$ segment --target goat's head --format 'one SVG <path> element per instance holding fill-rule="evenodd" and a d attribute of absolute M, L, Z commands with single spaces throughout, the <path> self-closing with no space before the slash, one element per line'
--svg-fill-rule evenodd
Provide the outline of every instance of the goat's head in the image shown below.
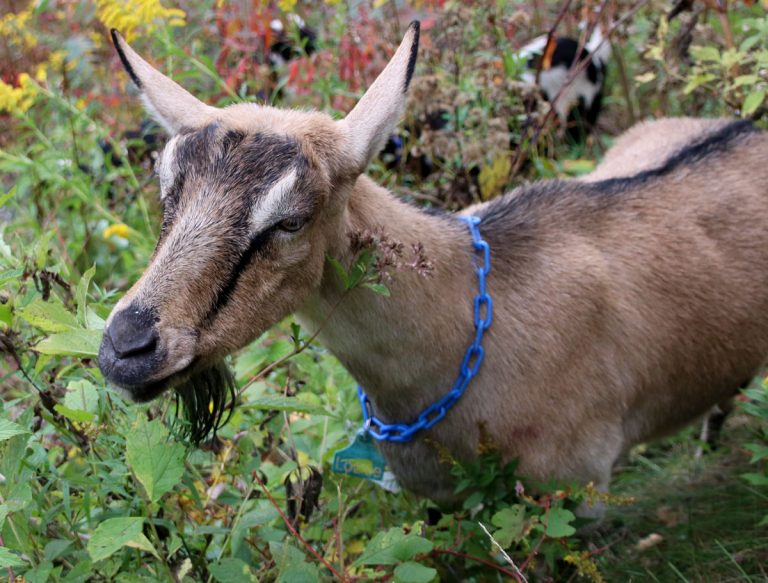
<path fill-rule="evenodd" d="M 163 224 L 157 247 L 144 274 L 117 304 L 107 322 L 99 358 L 104 376 L 136 401 L 147 401 L 196 372 L 212 368 L 226 355 L 247 344 L 300 305 L 320 283 L 331 238 L 340 228 L 353 184 L 390 135 L 401 114 L 418 47 L 419 23 L 413 23 L 389 64 L 346 118 L 336 122 L 325 114 L 283 110 L 252 104 L 236 104 L 220 110 L 202 103 L 142 59 L 115 30 L 112 37 L 120 57 L 151 115 L 168 131 L 171 137 L 157 163 L 163 207 Z"/>

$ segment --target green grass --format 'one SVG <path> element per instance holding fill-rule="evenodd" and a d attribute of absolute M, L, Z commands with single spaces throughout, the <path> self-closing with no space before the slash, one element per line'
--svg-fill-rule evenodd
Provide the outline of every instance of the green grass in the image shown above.
<path fill-rule="evenodd" d="M 758 525 L 768 511 L 768 489 L 758 489 L 746 483 L 739 475 L 755 469 L 749 463 L 749 454 L 738 445 L 750 439 L 751 423 L 742 415 L 736 414 L 729 420 L 723 434 L 723 444 L 717 451 L 706 453 L 699 459 L 695 458 L 696 442 L 692 428 L 682 435 L 632 454 L 629 461 L 616 472 L 612 493 L 636 497 L 632 506 L 612 508 L 592 542 L 598 547 L 607 547 L 598 561 L 607 582 L 620 581 L 761 582 L 768 581 L 768 527 Z M 643 551 L 637 549 L 638 542 L 653 533 L 661 534 L 662 542 Z"/>

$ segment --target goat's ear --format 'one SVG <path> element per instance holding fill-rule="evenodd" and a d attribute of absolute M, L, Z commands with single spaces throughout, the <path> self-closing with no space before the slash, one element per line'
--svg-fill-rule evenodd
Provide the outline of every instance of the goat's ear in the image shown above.
<path fill-rule="evenodd" d="M 215 115 L 216 109 L 201 102 L 175 82 L 155 69 L 133 50 L 117 30 L 112 29 L 111 34 L 114 45 L 124 67 L 134 83 L 141 92 L 141 97 L 150 115 L 172 135 L 184 128 L 195 128 L 205 124 Z"/>
<path fill-rule="evenodd" d="M 346 118 L 339 122 L 348 137 L 349 151 L 352 156 L 355 171 L 362 172 L 371 160 L 382 148 L 395 128 L 405 107 L 405 95 L 413 74 L 418 50 L 420 26 L 418 21 L 412 21 L 398 49 L 388 64 Z"/>

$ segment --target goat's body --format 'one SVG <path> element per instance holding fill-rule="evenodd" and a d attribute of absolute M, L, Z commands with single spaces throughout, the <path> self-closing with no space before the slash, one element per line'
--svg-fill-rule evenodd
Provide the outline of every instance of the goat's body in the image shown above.
<path fill-rule="evenodd" d="M 449 466 L 439 461 L 443 447 L 461 459 L 475 455 L 482 433 L 509 459 L 519 458 L 521 474 L 541 479 L 556 477 L 590 481 L 606 488 L 614 461 L 625 447 L 673 431 L 732 395 L 739 385 L 754 375 L 768 353 L 768 230 L 761 218 L 768 214 L 768 136 L 744 125 L 718 121 L 667 120 L 646 128 L 644 142 L 631 134 L 605 157 L 613 167 L 600 167 L 585 180 L 543 182 L 519 189 L 503 198 L 465 210 L 482 218 L 481 231 L 491 247 L 492 271 L 488 285 L 494 301 L 494 323 L 486 337 L 486 360 L 464 396 L 444 420 L 409 444 L 383 444 L 383 451 L 405 487 L 437 500 L 452 499 Z M 471 304 L 475 289 L 470 240 L 464 226 L 450 217 L 431 216 L 401 203 L 363 177 L 349 200 L 348 229 L 380 230 L 406 243 L 422 242 L 435 265 L 435 277 L 424 279 L 406 271 L 395 274 L 391 299 L 357 290 L 334 311 L 321 337 L 365 387 L 379 416 L 389 421 L 408 421 L 452 386 L 464 350 L 473 336 Z M 319 291 L 301 313 L 311 326 L 321 323 L 341 293 L 333 276 L 327 274 Z M 645 145 L 660 138 L 655 130 L 682 132 L 652 150 Z M 346 233 L 339 233 L 338 250 L 343 255 Z M 635 149 L 647 155 L 631 164 Z"/>

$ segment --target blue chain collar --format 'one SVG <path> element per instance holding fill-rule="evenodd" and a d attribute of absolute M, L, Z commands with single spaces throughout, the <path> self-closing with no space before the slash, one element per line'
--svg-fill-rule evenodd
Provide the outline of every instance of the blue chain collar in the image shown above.
<path fill-rule="evenodd" d="M 479 289 L 474 299 L 474 324 L 476 331 L 475 338 L 467 350 L 461 364 L 459 375 L 450 392 L 424 409 L 413 423 L 386 423 L 374 415 L 372 404 L 361 386 L 357 387 L 363 415 L 363 430 L 376 440 L 400 443 L 409 442 L 418 431 L 429 429 L 439 422 L 454 405 L 464 393 L 470 382 L 477 373 L 484 358 L 484 350 L 482 346 L 483 333 L 490 327 L 492 319 L 492 298 L 486 291 L 486 278 L 490 271 L 490 249 L 488 243 L 482 239 L 478 226 L 482 219 L 475 216 L 463 216 L 458 218 L 467 224 L 471 233 L 474 250 L 480 258 L 482 265 L 476 267 Z"/>

